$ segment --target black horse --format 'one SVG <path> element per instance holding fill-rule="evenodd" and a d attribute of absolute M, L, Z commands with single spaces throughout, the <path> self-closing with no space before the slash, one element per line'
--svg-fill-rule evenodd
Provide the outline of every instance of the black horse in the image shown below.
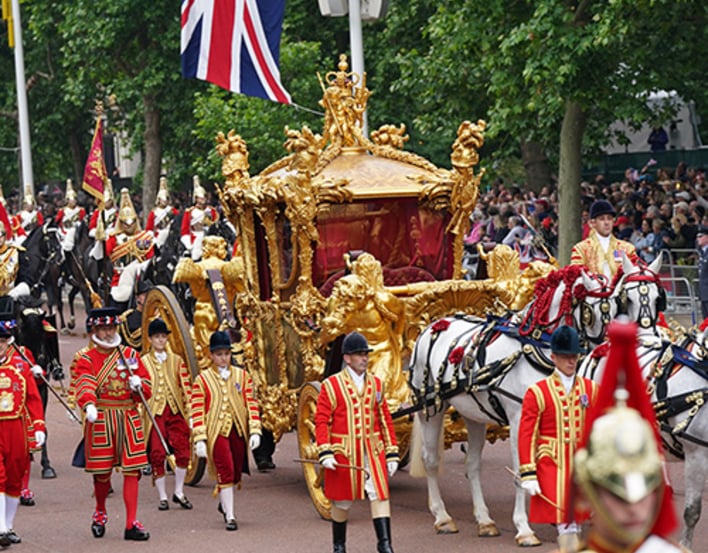
<path fill-rule="evenodd" d="M 58 338 L 53 318 L 47 316 L 42 306 L 45 301 L 30 295 L 21 296 L 13 302 L 9 297 L 2 298 L 0 309 L 14 313 L 17 324 L 17 343 L 31 352 L 34 362 L 42 367 L 47 377 L 35 378 L 42 401 L 45 418 L 48 399 L 48 388 L 49 378 L 61 382 L 64 378 L 64 372 L 60 360 Z M 42 478 L 56 478 L 56 473 L 51 464 L 48 453 L 46 440 L 41 449 Z M 25 361 L 30 362 L 29 355 Z M 26 354 L 20 354 L 23 358 Z"/>
<path fill-rule="evenodd" d="M 58 229 L 51 219 L 47 223 L 33 229 L 24 242 L 20 271 L 16 282 L 26 282 L 29 286 L 31 295 L 38 298 L 44 289 L 50 297 L 48 301 L 50 305 L 59 299 L 58 284 L 59 276 L 63 262 L 63 253 L 58 233 Z"/>

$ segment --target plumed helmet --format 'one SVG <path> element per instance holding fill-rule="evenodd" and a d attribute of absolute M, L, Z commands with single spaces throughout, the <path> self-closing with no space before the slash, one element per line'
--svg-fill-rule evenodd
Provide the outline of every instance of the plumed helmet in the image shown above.
<path fill-rule="evenodd" d="M 26 185 L 24 190 L 23 205 L 30 207 L 35 207 L 35 201 L 34 197 L 32 193 L 32 188 L 30 185 Z"/>
<path fill-rule="evenodd" d="M 71 199 L 76 200 L 77 198 L 77 194 L 73 187 L 72 181 L 71 179 L 67 179 L 66 184 L 65 199 L 67 200 Z"/>
<path fill-rule="evenodd" d="M 582 487 L 600 486 L 629 503 L 636 503 L 648 495 L 662 484 L 662 464 L 653 430 L 649 424 L 637 411 L 626 406 L 628 391 L 619 388 L 616 392 L 617 406 L 595 420 L 586 447 L 578 451 L 575 456 L 576 478 Z"/>
<path fill-rule="evenodd" d="M 129 226 L 137 222 L 137 215 L 133 206 L 133 205 L 128 188 L 121 189 L 121 194 L 119 216 L 119 221 L 126 226 Z"/>
<path fill-rule="evenodd" d="M 98 326 L 117 326 L 120 322 L 120 315 L 118 309 L 114 307 L 102 307 L 98 308 L 92 309 L 87 320 L 87 328 L 94 328 Z"/>
<path fill-rule="evenodd" d="M 561 325 L 551 335 L 550 343 L 551 351 L 556 354 L 564 354 L 568 355 L 581 353 L 578 332 L 573 328 L 566 325 Z"/>
<path fill-rule="evenodd" d="M 165 176 L 161 176 L 159 183 L 159 187 L 156 198 L 157 201 L 163 201 L 166 205 L 169 201 L 169 195 L 167 178 Z"/>
<path fill-rule="evenodd" d="M 365 337 L 358 332 L 351 332 L 345 336 L 342 345 L 342 354 L 352 354 L 372 351 Z"/>
<path fill-rule="evenodd" d="M 192 198 L 194 202 L 198 198 L 206 198 L 206 193 L 205 189 L 201 186 L 199 176 L 194 174 L 193 179 L 193 193 Z"/>
<path fill-rule="evenodd" d="M 112 185 L 110 179 L 105 182 L 103 193 L 103 201 L 104 205 L 109 202 L 114 202 L 115 200 Z"/>
<path fill-rule="evenodd" d="M 216 331 L 211 335 L 210 340 L 210 351 L 213 352 L 218 350 L 229 349 L 231 348 L 231 340 L 228 333 L 223 331 Z"/>
<path fill-rule="evenodd" d="M 610 202 L 606 200 L 595 200 L 591 205 L 589 215 L 590 219 L 594 219 L 602 215 L 607 214 L 614 216 L 616 215 L 616 211 Z"/>
<path fill-rule="evenodd" d="M 171 332 L 168 328 L 164 320 L 160 318 L 156 318 L 149 323 L 148 330 L 148 336 L 150 337 L 156 334 L 170 334 Z"/>

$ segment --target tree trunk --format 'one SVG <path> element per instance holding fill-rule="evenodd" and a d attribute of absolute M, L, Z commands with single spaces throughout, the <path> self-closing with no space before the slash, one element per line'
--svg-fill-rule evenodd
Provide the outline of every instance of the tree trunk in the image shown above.
<path fill-rule="evenodd" d="M 569 263 L 571 250 L 574 244 L 580 240 L 581 236 L 580 222 L 581 218 L 580 186 L 581 178 L 581 158 L 583 137 L 586 126 L 586 115 L 579 104 L 572 100 L 567 100 L 562 124 L 560 140 L 559 179 L 559 237 L 558 260 L 562 267 Z"/>
<path fill-rule="evenodd" d="M 77 132 L 71 131 L 68 137 L 69 145 L 71 153 L 72 165 L 72 174 L 71 176 L 74 188 L 77 193 L 81 191 L 85 166 L 88 155 L 88 150 L 84 150 L 82 147 L 80 138 Z"/>
<path fill-rule="evenodd" d="M 540 143 L 536 142 L 527 142 L 522 140 L 520 145 L 523 162 L 526 174 L 528 187 L 532 190 L 537 193 L 544 187 L 551 183 L 551 171 L 549 161 Z"/>
<path fill-rule="evenodd" d="M 161 116 L 157 103 L 153 96 L 145 96 L 143 100 L 145 112 L 145 131 L 144 135 L 145 153 L 145 157 L 143 179 L 143 192 L 142 196 L 143 206 L 143 222 L 147 221 L 147 217 L 154 205 L 161 171 L 162 159 L 162 143 L 160 130 Z"/>

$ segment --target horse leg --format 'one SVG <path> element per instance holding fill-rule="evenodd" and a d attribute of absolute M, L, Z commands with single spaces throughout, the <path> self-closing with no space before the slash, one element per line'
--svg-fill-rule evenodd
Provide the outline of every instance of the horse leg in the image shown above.
<path fill-rule="evenodd" d="M 685 498 L 683 515 L 685 526 L 680 541 L 681 545 L 691 550 L 694 531 L 701 515 L 702 501 L 702 497 L 705 485 L 706 471 L 708 471 L 708 449 L 702 447 L 700 448 L 686 451 L 684 472 L 685 488 Z"/>
<path fill-rule="evenodd" d="M 76 286 L 72 286 L 72 287 L 68 295 L 68 302 L 69 306 L 70 316 L 68 327 L 73 330 L 75 327 L 75 311 L 74 304 L 77 293 L 78 294 L 79 290 Z M 91 307 L 87 307 L 87 313 L 90 308 Z"/>
<path fill-rule="evenodd" d="M 495 522 L 491 517 L 483 495 L 481 481 L 481 458 L 486 438 L 486 424 L 472 421 L 464 418 L 467 429 L 467 447 L 465 464 L 466 474 L 470 484 L 473 506 L 473 513 L 478 526 L 478 537 L 495 537 L 501 535 Z"/>
<path fill-rule="evenodd" d="M 526 493 L 516 481 L 515 486 L 515 498 L 513 514 L 513 521 L 517 531 L 515 538 L 517 545 L 521 547 L 534 547 L 542 544 L 541 540 L 537 537 L 529 525 L 528 516 L 526 506 Z M 510 441 L 512 456 L 512 465 L 515 473 L 519 474 L 518 445 L 518 431 L 520 416 L 520 409 L 518 414 L 513 414 L 510 418 Z"/>
<path fill-rule="evenodd" d="M 442 448 L 442 429 L 444 417 L 444 412 L 442 411 L 433 417 L 423 421 L 423 415 L 419 412 L 416 417 L 416 422 L 422 443 L 422 459 L 427 481 L 429 510 L 435 519 L 434 528 L 438 534 L 451 534 L 459 531 L 454 520 L 447 512 L 439 487 L 439 473 Z"/>
<path fill-rule="evenodd" d="M 47 451 L 47 445 L 48 433 L 46 430 L 45 442 L 41 448 L 41 455 L 42 477 L 43 479 L 56 478 L 56 474 L 54 470 L 51 466 Z M 46 412 L 48 401 L 48 396 L 49 392 L 47 388 L 50 384 L 46 384 L 39 388 L 40 395 L 46 420 Z"/>

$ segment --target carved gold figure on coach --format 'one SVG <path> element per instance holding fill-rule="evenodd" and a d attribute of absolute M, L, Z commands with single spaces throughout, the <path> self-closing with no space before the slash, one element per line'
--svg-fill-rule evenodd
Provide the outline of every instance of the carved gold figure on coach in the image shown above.
<path fill-rule="evenodd" d="M 203 244 L 202 260 L 196 262 L 186 257 L 181 259 L 176 268 L 173 278 L 173 283 L 184 282 L 189 284 L 192 294 L 196 300 L 192 331 L 197 357 L 201 368 L 209 364 L 209 340 L 212 333 L 225 328 L 230 324 L 229 317 L 233 317 L 231 310 L 236 293 L 245 291 L 244 269 L 242 256 L 235 256 L 227 262 L 227 245 L 224 238 L 216 236 L 205 236 Z"/>
<path fill-rule="evenodd" d="M 369 356 L 369 366 L 373 373 L 384 381 L 387 397 L 394 408 L 404 402 L 408 395 L 407 383 L 403 372 L 401 351 L 403 344 L 403 335 L 405 323 L 404 313 L 405 307 L 401 300 L 384 287 L 382 264 L 369 253 L 364 253 L 351 263 L 351 274 L 342 277 L 335 283 L 327 305 L 326 315 L 322 323 L 321 342 L 326 344 L 338 336 L 356 330 L 365 336 L 372 350 Z"/>

